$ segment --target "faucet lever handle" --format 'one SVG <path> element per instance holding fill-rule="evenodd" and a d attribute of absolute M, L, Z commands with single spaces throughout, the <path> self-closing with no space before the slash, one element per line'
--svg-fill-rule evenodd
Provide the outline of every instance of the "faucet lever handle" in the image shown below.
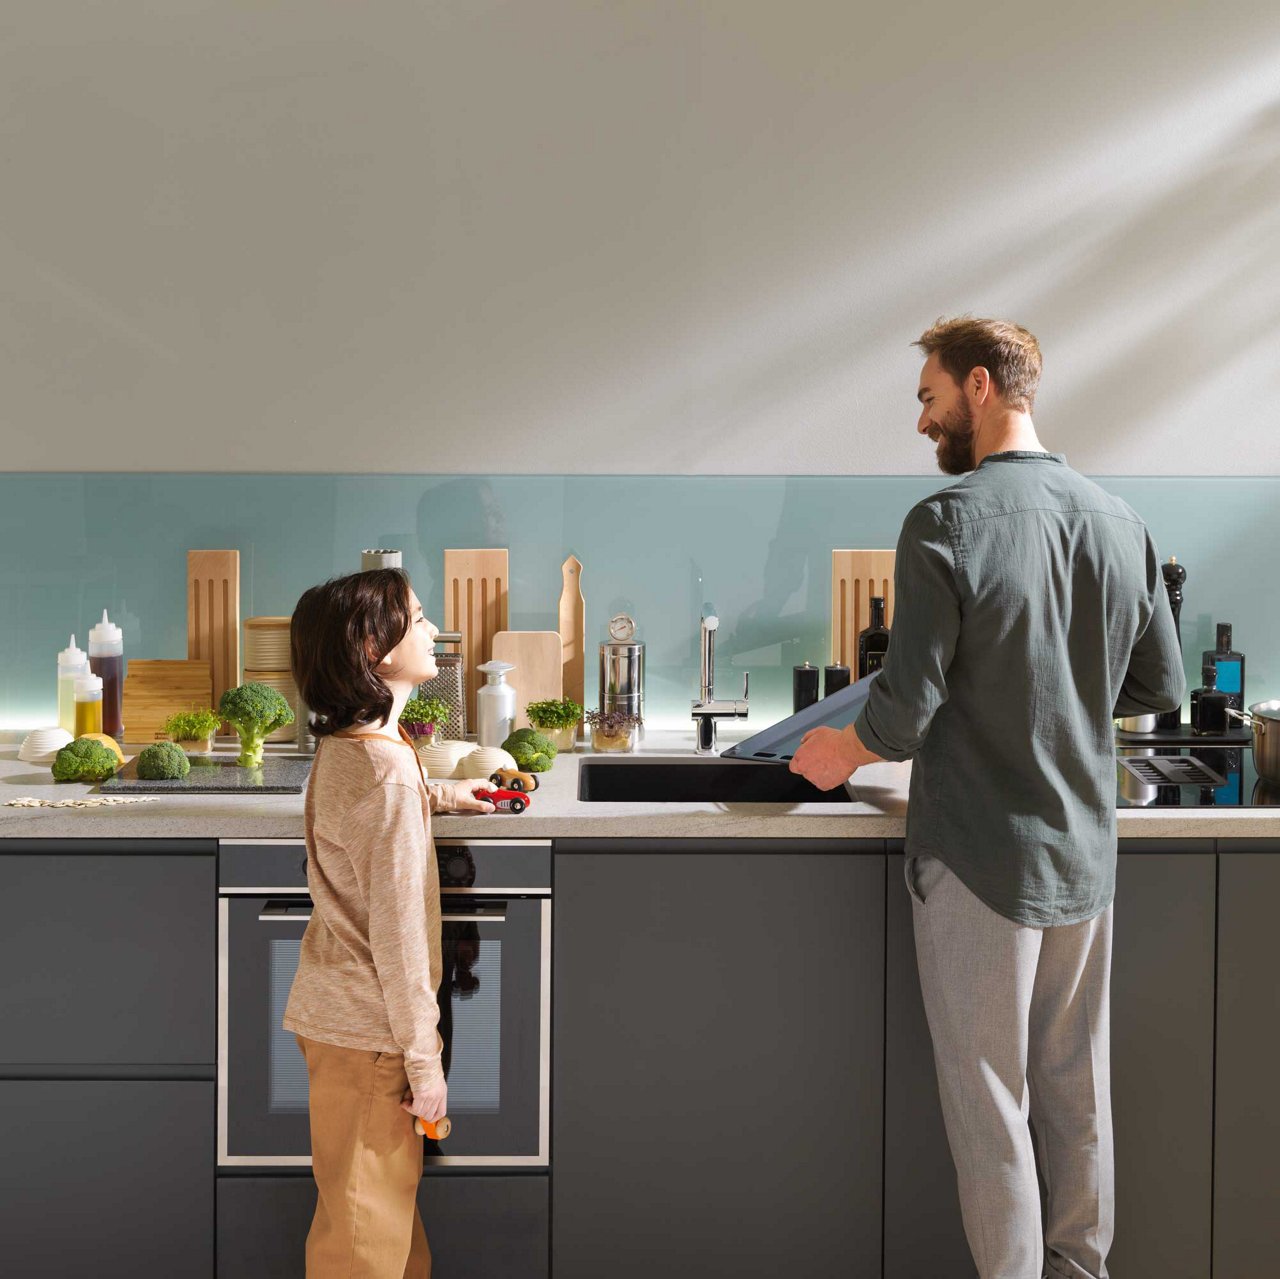
<path fill-rule="evenodd" d="M 749 697 L 749 671 L 744 671 L 744 675 L 742 699 L 743 701 L 747 701 Z"/>

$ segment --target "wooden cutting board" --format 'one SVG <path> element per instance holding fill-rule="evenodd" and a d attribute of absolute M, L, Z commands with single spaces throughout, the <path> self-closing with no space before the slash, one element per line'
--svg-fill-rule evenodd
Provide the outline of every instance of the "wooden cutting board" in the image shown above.
<path fill-rule="evenodd" d="M 187 621 L 188 659 L 208 662 L 212 675 L 211 705 L 216 709 L 223 692 L 241 683 L 239 551 L 235 550 L 189 550 L 187 556 Z"/>
<path fill-rule="evenodd" d="M 517 691 L 516 728 L 529 727 L 530 722 L 524 708 L 531 702 L 563 698 L 563 663 L 561 634 L 553 631 L 500 631 L 493 637 L 491 658 L 514 664 L 516 669 L 507 675 L 507 680 Z"/>
<path fill-rule="evenodd" d="M 130 658 L 127 662 L 122 697 L 122 713 L 127 739 L 132 742 L 148 742 L 166 739 L 163 729 L 164 722 L 175 712 L 209 708 L 212 704 L 211 666 L 208 661 L 180 660 L 151 660 Z"/>
<path fill-rule="evenodd" d="M 444 631 L 461 631 L 467 724 L 476 724 L 476 688 L 481 679 L 476 673 L 476 667 L 490 659 L 493 636 L 508 626 L 508 550 L 490 549 L 445 549 L 444 554 L 444 596 L 445 608 Z"/>
<path fill-rule="evenodd" d="M 849 666 L 852 680 L 857 678 L 857 641 L 859 633 L 870 624 L 870 597 L 876 594 L 885 596 L 886 626 L 891 628 L 894 608 L 894 574 L 896 555 L 894 550 L 848 550 L 834 549 L 832 556 L 831 660 Z"/>
<path fill-rule="evenodd" d="M 559 603 L 559 633 L 562 644 L 563 685 L 561 695 L 585 706 L 585 606 L 581 587 L 582 563 L 572 554 L 562 564 L 563 587 Z"/>

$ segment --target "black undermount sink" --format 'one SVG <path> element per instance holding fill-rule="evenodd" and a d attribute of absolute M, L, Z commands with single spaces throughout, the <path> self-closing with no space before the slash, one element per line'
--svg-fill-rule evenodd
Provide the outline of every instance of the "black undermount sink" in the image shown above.
<path fill-rule="evenodd" d="M 643 803 L 760 803 L 793 805 L 801 803 L 850 803 L 852 798 L 843 786 L 831 791 L 822 791 L 800 776 L 791 773 L 785 765 L 709 758 L 690 760 L 655 759 L 645 760 L 583 760 L 579 766 L 579 800 L 586 802 Z"/>

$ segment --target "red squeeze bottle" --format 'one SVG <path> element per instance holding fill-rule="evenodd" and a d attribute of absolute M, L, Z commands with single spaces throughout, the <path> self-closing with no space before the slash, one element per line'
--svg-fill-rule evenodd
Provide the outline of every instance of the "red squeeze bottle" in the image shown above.
<path fill-rule="evenodd" d="M 419 1135 L 425 1136 L 433 1140 L 440 1141 L 448 1137 L 452 1127 L 450 1119 L 446 1116 L 435 1122 L 426 1121 L 420 1117 L 415 1116 L 415 1132 Z"/>

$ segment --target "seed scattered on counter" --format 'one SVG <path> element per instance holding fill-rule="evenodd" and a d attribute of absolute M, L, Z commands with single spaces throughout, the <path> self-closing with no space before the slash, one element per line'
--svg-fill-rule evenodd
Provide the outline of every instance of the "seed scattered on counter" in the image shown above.
<path fill-rule="evenodd" d="M 157 797 L 123 797 L 100 796 L 57 801 L 28 797 L 5 801 L 5 806 L 28 808 L 44 807 L 59 808 L 92 808 L 130 804 L 155 802 Z"/>

